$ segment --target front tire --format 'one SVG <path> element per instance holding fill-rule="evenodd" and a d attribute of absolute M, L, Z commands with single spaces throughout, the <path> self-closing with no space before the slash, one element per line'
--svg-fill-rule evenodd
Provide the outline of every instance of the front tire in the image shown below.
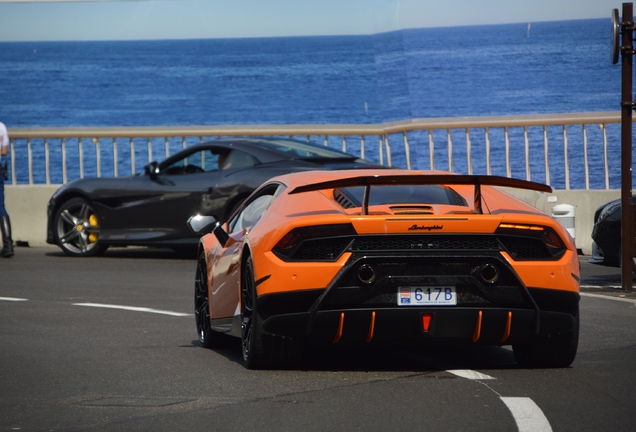
<path fill-rule="evenodd" d="M 224 335 L 211 329 L 210 316 L 207 271 L 206 255 L 204 250 L 200 255 L 198 261 L 195 279 L 194 299 L 195 319 L 199 341 L 204 348 L 215 348 L 224 346 L 226 339 Z"/>
<path fill-rule="evenodd" d="M 523 367 L 532 368 L 564 368 L 570 366 L 575 359 L 578 347 L 579 331 L 579 315 L 578 311 L 574 317 L 574 324 L 572 332 L 565 333 L 560 335 L 554 335 L 550 337 L 542 336 L 535 336 L 527 342 L 513 346 L 513 352 L 518 364 Z"/>
<path fill-rule="evenodd" d="M 72 198 L 61 205 L 57 210 L 54 220 L 54 238 L 56 243 L 66 255 L 77 257 L 83 257 L 94 256 L 102 253 L 109 247 L 100 243 L 100 224 L 98 215 L 92 205 L 86 200 L 82 198 Z"/>

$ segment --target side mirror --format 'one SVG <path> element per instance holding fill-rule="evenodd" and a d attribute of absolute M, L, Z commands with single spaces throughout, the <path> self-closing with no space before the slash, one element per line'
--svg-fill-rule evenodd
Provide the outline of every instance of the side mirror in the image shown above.
<path fill-rule="evenodd" d="M 190 217 L 187 222 L 188 225 L 193 232 L 199 234 L 206 234 L 212 231 L 218 222 L 214 216 L 208 216 L 196 215 Z"/>
<path fill-rule="evenodd" d="M 157 162 L 155 161 L 154 161 L 144 166 L 144 172 L 152 179 L 156 178 L 159 173 L 159 167 Z"/>
<path fill-rule="evenodd" d="M 188 225 L 193 232 L 203 235 L 212 232 L 216 237 L 220 244 L 224 246 L 228 243 L 229 237 L 228 233 L 223 228 L 221 223 L 212 216 L 195 215 L 190 217 L 187 222 Z"/>

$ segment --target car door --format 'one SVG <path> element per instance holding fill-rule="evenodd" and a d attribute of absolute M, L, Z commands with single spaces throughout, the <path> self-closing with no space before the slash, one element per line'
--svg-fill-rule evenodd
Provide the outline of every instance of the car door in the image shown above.
<path fill-rule="evenodd" d="M 229 233 L 229 240 L 222 248 L 213 267 L 212 275 L 210 311 L 212 318 L 226 318 L 234 315 L 240 302 L 241 276 L 241 262 L 243 246 L 250 229 L 259 219 L 270 203 L 277 189 L 278 185 L 262 190 L 260 194 L 250 197 L 250 199 L 228 224 Z"/>
<path fill-rule="evenodd" d="M 127 241 L 147 241 L 187 237 L 194 235 L 187 229 L 186 221 L 191 215 L 199 213 L 202 203 L 207 195 L 211 193 L 219 178 L 218 155 L 214 155 L 209 149 L 202 149 L 174 161 L 170 165 L 163 167 L 157 172 L 147 172 L 131 179 L 127 186 L 126 195 L 126 204 L 120 208 L 118 216 L 119 227 Z"/>

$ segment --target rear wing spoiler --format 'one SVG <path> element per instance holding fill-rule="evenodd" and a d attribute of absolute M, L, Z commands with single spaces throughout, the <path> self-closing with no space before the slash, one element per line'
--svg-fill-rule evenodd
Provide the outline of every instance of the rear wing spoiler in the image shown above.
<path fill-rule="evenodd" d="M 299 186 L 290 191 L 289 194 L 294 194 L 313 191 L 346 187 L 365 186 L 362 206 L 364 215 L 368 214 L 370 191 L 370 186 L 407 185 L 471 185 L 475 186 L 474 199 L 474 207 L 479 213 L 483 213 L 481 187 L 482 185 L 522 189 L 552 193 L 552 188 L 545 184 L 499 176 L 460 175 L 448 174 L 432 174 L 414 175 L 386 175 L 360 176 L 327 181 Z"/>

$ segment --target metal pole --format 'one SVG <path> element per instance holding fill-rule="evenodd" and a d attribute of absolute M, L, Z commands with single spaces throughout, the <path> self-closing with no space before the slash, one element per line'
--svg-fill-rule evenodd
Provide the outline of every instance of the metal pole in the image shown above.
<path fill-rule="evenodd" d="M 632 190 L 632 115 L 633 106 L 632 95 L 632 76 L 633 32 L 634 28 L 633 17 L 633 3 L 623 3 L 622 38 L 622 79 L 621 102 L 621 192 L 622 220 L 621 265 L 622 287 L 624 291 L 628 292 L 632 291 L 632 259 L 634 255 L 634 212 L 631 200 Z"/>

